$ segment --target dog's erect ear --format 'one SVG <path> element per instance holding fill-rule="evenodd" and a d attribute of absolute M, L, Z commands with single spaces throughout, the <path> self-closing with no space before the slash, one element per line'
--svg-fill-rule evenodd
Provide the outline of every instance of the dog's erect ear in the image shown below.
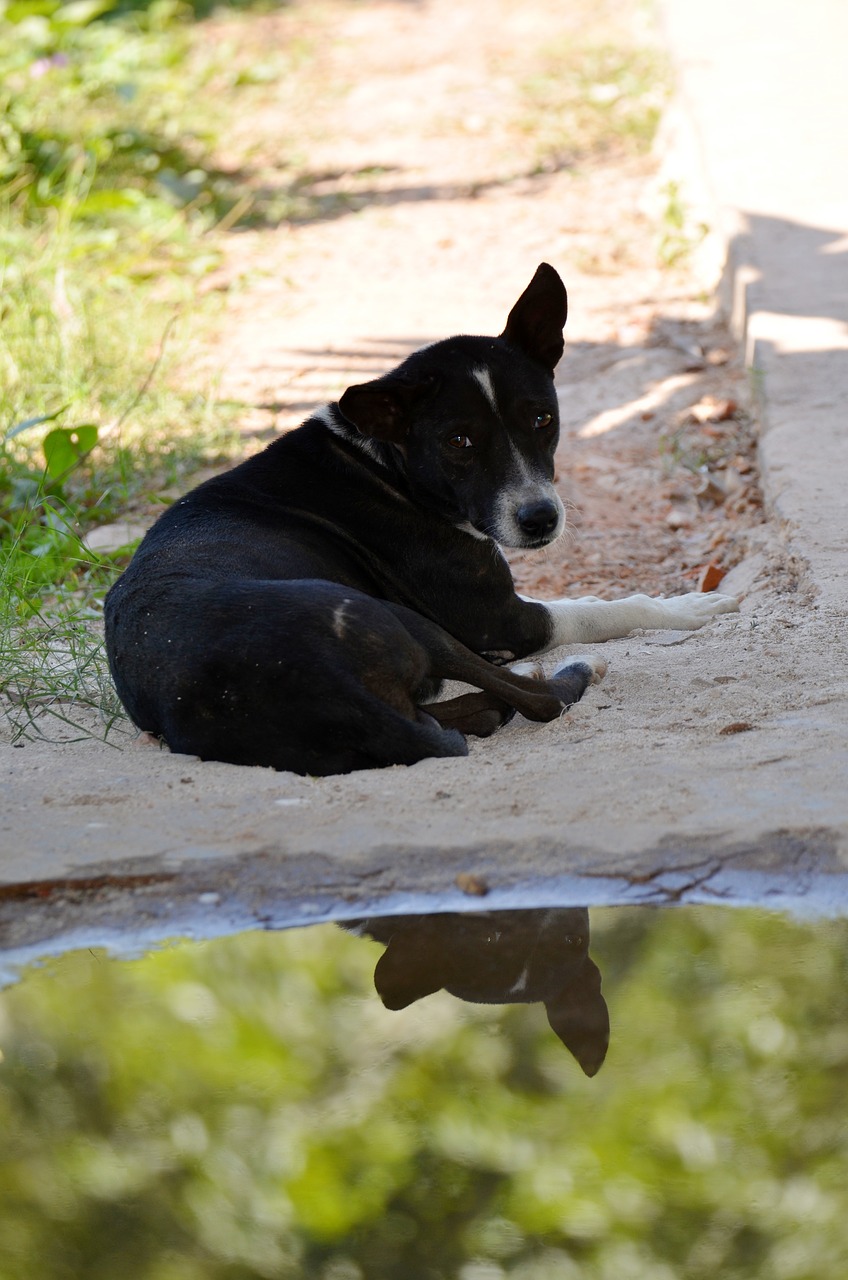
<path fill-rule="evenodd" d="M 510 312 L 502 337 L 552 373 L 564 350 L 563 328 L 567 318 L 567 296 L 565 288 L 557 272 L 548 263 L 540 263 L 533 278 Z"/>
<path fill-rule="evenodd" d="M 435 387 L 436 379 L 428 375 L 413 377 L 400 374 L 390 374 L 374 381 L 349 387 L 339 399 L 339 407 L 344 417 L 364 435 L 401 444 L 406 434 L 412 410 L 424 395 Z"/>
<path fill-rule="evenodd" d="M 601 974 L 594 962 L 587 957 L 582 972 L 555 1000 L 546 1002 L 546 1009 L 550 1025 L 564 1045 L 574 1056 L 587 1076 L 594 1076 L 604 1061 L 609 1043 L 610 1026 L 608 1009 L 601 992 Z"/>

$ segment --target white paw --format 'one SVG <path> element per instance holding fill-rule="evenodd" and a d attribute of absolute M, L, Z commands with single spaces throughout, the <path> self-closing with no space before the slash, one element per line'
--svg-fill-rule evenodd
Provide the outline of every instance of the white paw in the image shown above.
<path fill-rule="evenodd" d="M 569 658 L 563 666 L 557 670 L 556 675 L 560 675 L 572 666 L 588 667 L 592 673 L 590 684 L 599 684 L 606 674 L 609 665 L 604 659 L 595 655 L 576 655 Z"/>
<path fill-rule="evenodd" d="M 739 611 L 739 603 L 735 598 L 714 592 L 706 593 L 693 592 L 679 597 L 654 601 L 658 611 L 657 620 L 651 625 L 680 630 L 694 630 L 703 626 L 711 619 L 719 615 Z"/>
<path fill-rule="evenodd" d="M 511 664 L 509 669 L 513 674 L 536 680 L 545 680 L 545 675 L 544 670 L 540 662 L 530 660 Z"/>

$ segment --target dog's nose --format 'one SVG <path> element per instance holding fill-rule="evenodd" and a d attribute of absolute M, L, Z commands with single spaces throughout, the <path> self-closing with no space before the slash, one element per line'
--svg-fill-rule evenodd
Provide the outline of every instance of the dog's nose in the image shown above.
<path fill-rule="evenodd" d="M 516 512 L 517 523 L 523 532 L 534 538 L 539 538 L 551 533 L 555 528 L 559 520 L 559 507 L 550 499 L 542 499 L 524 503 Z"/>

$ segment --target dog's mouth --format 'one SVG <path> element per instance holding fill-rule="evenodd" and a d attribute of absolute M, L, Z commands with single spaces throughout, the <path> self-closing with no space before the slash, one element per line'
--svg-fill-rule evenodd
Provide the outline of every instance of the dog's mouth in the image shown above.
<path fill-rule="evenodd" d="M 528 536 L 508 541 L 501 541 L 501 545 L 518 550 L 535 550 L 551 546 L 561 537 L 565 526 L 549 535 L 532 538 Z"/>
<path fill-rule="evenodd" d="M 559 534 L 549 537 L 536 539 L 514 544 L 516 548 L 531 550 L 540 549 L 551 545 L 558 540 Z"/>
<path fill-rule="evenodd" d="M 549 547 L 561 538 L 565 530 L 565 523 L 555 531 L 547 535 L 534 537 L 519 533 L 513 530 L 506 535 L 501 531 L 490 529 L 483 530 L 467 521 L 456 526 L 479 540 L 490 540 L 502 547 L 513 550 L 535 550 Z"/>

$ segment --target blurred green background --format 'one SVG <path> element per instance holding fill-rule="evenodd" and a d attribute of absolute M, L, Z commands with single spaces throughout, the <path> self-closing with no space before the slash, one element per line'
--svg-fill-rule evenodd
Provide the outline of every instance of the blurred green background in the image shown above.
<path fill-rule="evenodd" d="M 382 1009 L 371 981 L 380 946 L 329 926 L 175 946 L 131 963 L 84 951 L 33 970 L 0 997 L 0 1274 L 4 1280 L 243 1280 L 260 1277 L 558 1280 L 664 1280 L 707 1277 L 807 1280 L 845 1276 L 848 1262 L 848 933 L 842 920 L 803 924 L 761 913 L 704 909 L 594 911 L 592 953 L 601 968 L 613 1026 L 609 1059 L 594 1080 L 587 1079 L 550 1030 L 541 1007 L 470 1006 L 440 992 L 397 1014 Z"/>

